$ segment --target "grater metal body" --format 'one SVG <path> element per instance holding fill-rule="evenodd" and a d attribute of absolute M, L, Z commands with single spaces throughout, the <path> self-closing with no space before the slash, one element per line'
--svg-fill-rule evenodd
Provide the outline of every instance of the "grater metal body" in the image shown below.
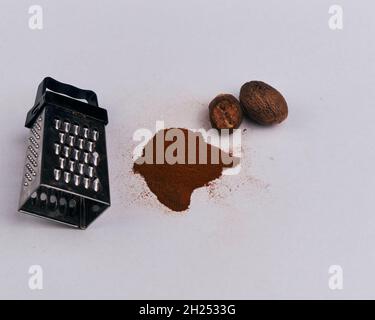
<path fill-rule="evenodd" d="M 26 127 L 30 128 L 30 134 L 27 141 L 26 164 L 25 164 L 19 208 L 21 212 L 49 219 L 82 229 L 84 229 L 92 222 L 106 209 L 110 206 L 110 195 L 106 146 L 105 127 L 108 122 L 106 110 L 98 107 L 96 95 L 93 91 L 79 89 L 69 85 L 61 83 L 51 78 L 45 78 L 39 87 L 35 104 L 28 114 L 26 121 Z M 76 99 L 86 99 L 87 103 Z"/>

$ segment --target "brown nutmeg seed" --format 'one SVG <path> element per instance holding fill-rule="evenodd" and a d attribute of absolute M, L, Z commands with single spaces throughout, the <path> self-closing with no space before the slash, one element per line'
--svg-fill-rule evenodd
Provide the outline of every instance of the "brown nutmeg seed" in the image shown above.
<path fill-rule="evenodd" d="M 230 131 L 239 127 L 242 121 L 242 111 L 241 106 L 239 102 L 233 95 L 227 94 L 222 94 L 213 99 L 209 105 L 209 110 L 210 120 L 213 127 L 217 129 L 230 129 Z"/>
<path fill-rule="evenodd" d="M 253 81 L 245 83 L 241 88 L 240 97 L 241 105 L 245 115 L 254 121 L 262 125 L 271 125 L 280 123 L 286 119 L 288 115 L 288 107 L 286 101 L 280 92 L 271 86 L 261 81 Z"/>

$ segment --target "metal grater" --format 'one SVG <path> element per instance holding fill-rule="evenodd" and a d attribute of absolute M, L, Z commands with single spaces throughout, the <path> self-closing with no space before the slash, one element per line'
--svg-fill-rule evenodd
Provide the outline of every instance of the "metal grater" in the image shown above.
<path fill-rule="evenodd" d="M 20 212 L 46 218 L 72 226 L 84 229 L 100 215 L 104 210 L 110 206 L 110 197 L 106 148 L 105 127 L 108 122 L 107 110 L 99 107 L 96 94 L 92 91 L 80 89 L 57 81 L 49 77 L 43 80 L 39 86 L 34 107 L 28 112 L 25 126 L 30 129 L 19 209 Z"/>

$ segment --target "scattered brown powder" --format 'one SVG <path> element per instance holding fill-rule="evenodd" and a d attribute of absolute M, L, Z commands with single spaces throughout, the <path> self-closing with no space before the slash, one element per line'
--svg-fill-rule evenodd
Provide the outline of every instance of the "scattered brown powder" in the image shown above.
<path fill-rule="evenodd" d="M 134 172 L 143 176 L 149 188 L 156 196 L 159 201 L 173 211 L 184 211 L 188 209 L 193 191 L 198 188 L 209 185 L 211 181 L 213 181 L 221 176 L 224 168 L 232 167 L 237 164 L 238 159 L 233 157 L 214 146 L 205 142 L 201 134 L 185 129 L 177 129 L 183 132 L 182 139 L 174 137 L 172 141 L 166 141 L 165 137 L 169 130 L 176 130 L 176 128 L 172 128 L 159 131 L 147 144 L 144 148 L 142 156 L 135 161 L 133 168 Z M 164 159 L 171 155 L 179 159 L 178 163 L 170 164 L 165 161 L 159 164 L 155 161 L 161 157 Z M 207 160 L 205 163 L 199 162 L 200 157 L 205 147 L 207 151 Z M 141 159 L 145 159 L 147 152 L 152 155 L 152 162 L 142 162 Z M 195 139 L 195 150 L 189 147 L 191 144 L 192 138 Z M 212 160 L 215 154 L 219 154 L 216 163 Z M 196 163 L 192 165 L 191 160 L 195 158 Z M 160 149 L 160 141 L 164 142 Z M 185 150 L 181 156 L 180 150 Z"/>

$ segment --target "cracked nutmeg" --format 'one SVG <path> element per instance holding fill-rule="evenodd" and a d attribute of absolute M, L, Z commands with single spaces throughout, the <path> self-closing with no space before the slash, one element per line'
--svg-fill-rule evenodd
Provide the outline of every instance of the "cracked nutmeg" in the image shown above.
<path fill-rule="evenodd" d="M 231 131 L 239 127 L 242 121 L 242 110 L 239 102 L 233 95 L 227 94 L 221 94 L 214 98 L 209 105 L 209 112 L 211 124 L 214 128 L 221 130 L 222 129 L 228 129 Z"/>
<path fill-rule="evenodd" d="M 241 87 L 240 96 L 240 102 L 245 115 L 252 120 L 262 125 L 271 125 L 280 123 L 286 119 L 288 115 L 288 106 L 286 101 L 280 92 L 271 86 L 261 81 L 251 81 L 246 83 Z"/>

